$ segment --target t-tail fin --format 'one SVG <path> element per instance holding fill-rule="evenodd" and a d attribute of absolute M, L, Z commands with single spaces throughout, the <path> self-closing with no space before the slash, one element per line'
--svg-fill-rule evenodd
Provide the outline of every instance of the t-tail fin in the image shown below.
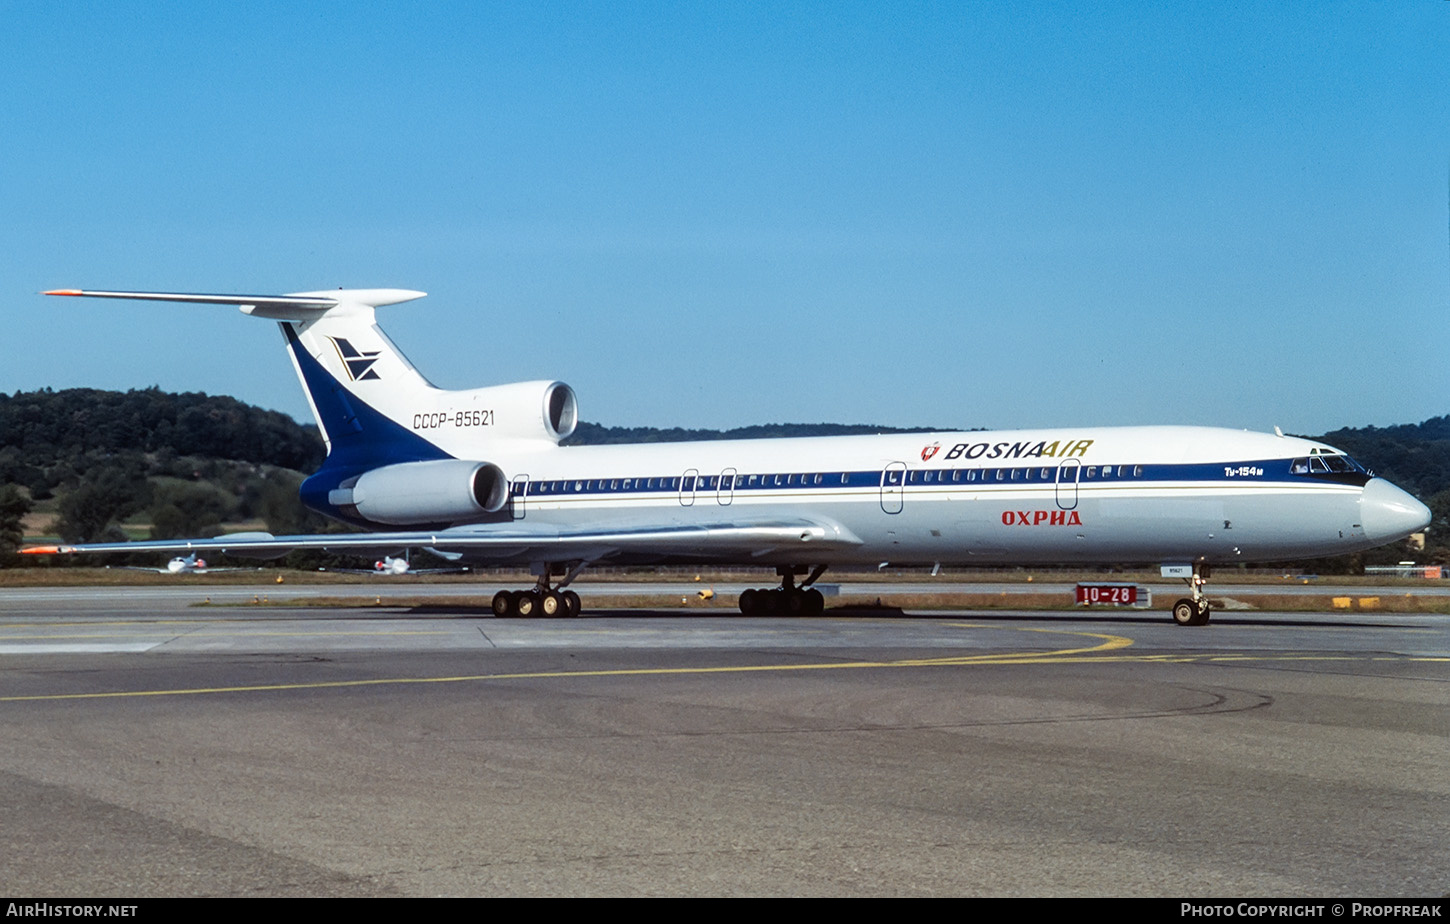
<path fill-rule="evenodd" d="M 442 392 L 429 383 L 375 324 L 375 308 L 423 298 L 424 292 L 400 289 L 347 289 L 294 293 L 280 296 L 141 292 L 62 289 L 44 294 L 239 306 L 244 314 L 278 321 L 303 388 L 327 446 L 329 465 L 365 468 L 396 462 L 451 458 L 451 454 L 413 432 L 407 425 L 407 415 L 437 406 Z"/>
<path fill-rule="evenodd" d="M 361 470 L 394 463 L 453 458 L 452 454 L 416 432 L 409 417 L 439 406 L 447 394 L 427 381 L 376 324 L 373 305 L 346 302 L 306 320 L 283 320 L 279 324 L 303 389 L 327 445 L 329 466 Z"/>
<path fill-rule="evenodd" d="M 342 289 L 273 296 L 101 291 L 65 289 L 45 294 L 239 306 L 247 315 L 278 320 L 296 370 L 328 449 L 327 469 L 359 472 L 391 464 L 455 458 L 480 460 L 504 443 L 520 446 L 557 443 L 574 431 L 578 406 L 572 389 L 560 382 L 538 381 L 454 391 L 438 389 L 426 380 L 376 324 L 375 308 L 421 298 L 426 293 L 400 289 Z"/>

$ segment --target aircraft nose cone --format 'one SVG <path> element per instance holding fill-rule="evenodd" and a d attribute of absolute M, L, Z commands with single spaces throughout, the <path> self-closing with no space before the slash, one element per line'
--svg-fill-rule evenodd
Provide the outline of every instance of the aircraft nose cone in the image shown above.
<path fill-rule="evenodd" d="M 1432 518 L 1428 507 L 1404 491 L 1383 479 L 1373 478 L 1366 484 L 1360 499 L 1361 513 L 1361 522 L 1367 538 L 1381 544 L 1398 540 L 1427 526 Z"/>

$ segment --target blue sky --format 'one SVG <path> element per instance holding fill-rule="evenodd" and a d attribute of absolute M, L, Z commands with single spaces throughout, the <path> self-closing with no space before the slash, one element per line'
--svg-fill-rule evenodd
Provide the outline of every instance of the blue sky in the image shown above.
<path fill-rule="evenodd" d="M 421 288 L 429 299 L 379 311 L 386 330 L 435 383 L 447 388 L 556 377 L 576 387 L 583 418 L 607 424 L 727 427 L 784 420 L 976 427 L 1191 423 L 1315 433 L 1340 426 L 1413 422 L 1450 412 L 1446 333 L 1450 311 L 1450 3 L 1380 4 L 633 3 L 175 4 L 0 3 L 0 269 L 7 333 L 0 389 L 146 387 L 224 393 L 306 418 L 307 410 L 274 328 L 228 309 L 41 298 L 39 290 L 60 287 L 271 293 L 343 286 Z"/>

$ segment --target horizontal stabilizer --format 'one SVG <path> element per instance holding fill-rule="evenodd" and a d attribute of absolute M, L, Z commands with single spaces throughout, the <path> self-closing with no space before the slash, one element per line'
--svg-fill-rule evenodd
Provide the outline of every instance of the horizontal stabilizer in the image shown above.
<path fill-rule="evenodd" d="M 276 295 L 177 293 L 58 289 L 46 291 L 45 295 L 107 298 L 236 306 L 249 315 L 280 320 L 306 321 L 340 305 L 353 305 L 373 307 L 396 304 L 424 297 L 424 292 L 402 289 L 344 289 Z"/>

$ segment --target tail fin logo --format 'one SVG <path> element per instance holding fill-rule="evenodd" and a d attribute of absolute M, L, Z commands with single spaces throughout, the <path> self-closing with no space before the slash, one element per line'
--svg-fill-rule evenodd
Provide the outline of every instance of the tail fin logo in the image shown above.
<path fill-rule="evenodd" d="M 362 352 L 355 348 L 347 339 L 338 337 L 328 337 L 333 343 L 352 381 L 380 380 L 380 376 L 372 368 L 383 351 Z"/>

